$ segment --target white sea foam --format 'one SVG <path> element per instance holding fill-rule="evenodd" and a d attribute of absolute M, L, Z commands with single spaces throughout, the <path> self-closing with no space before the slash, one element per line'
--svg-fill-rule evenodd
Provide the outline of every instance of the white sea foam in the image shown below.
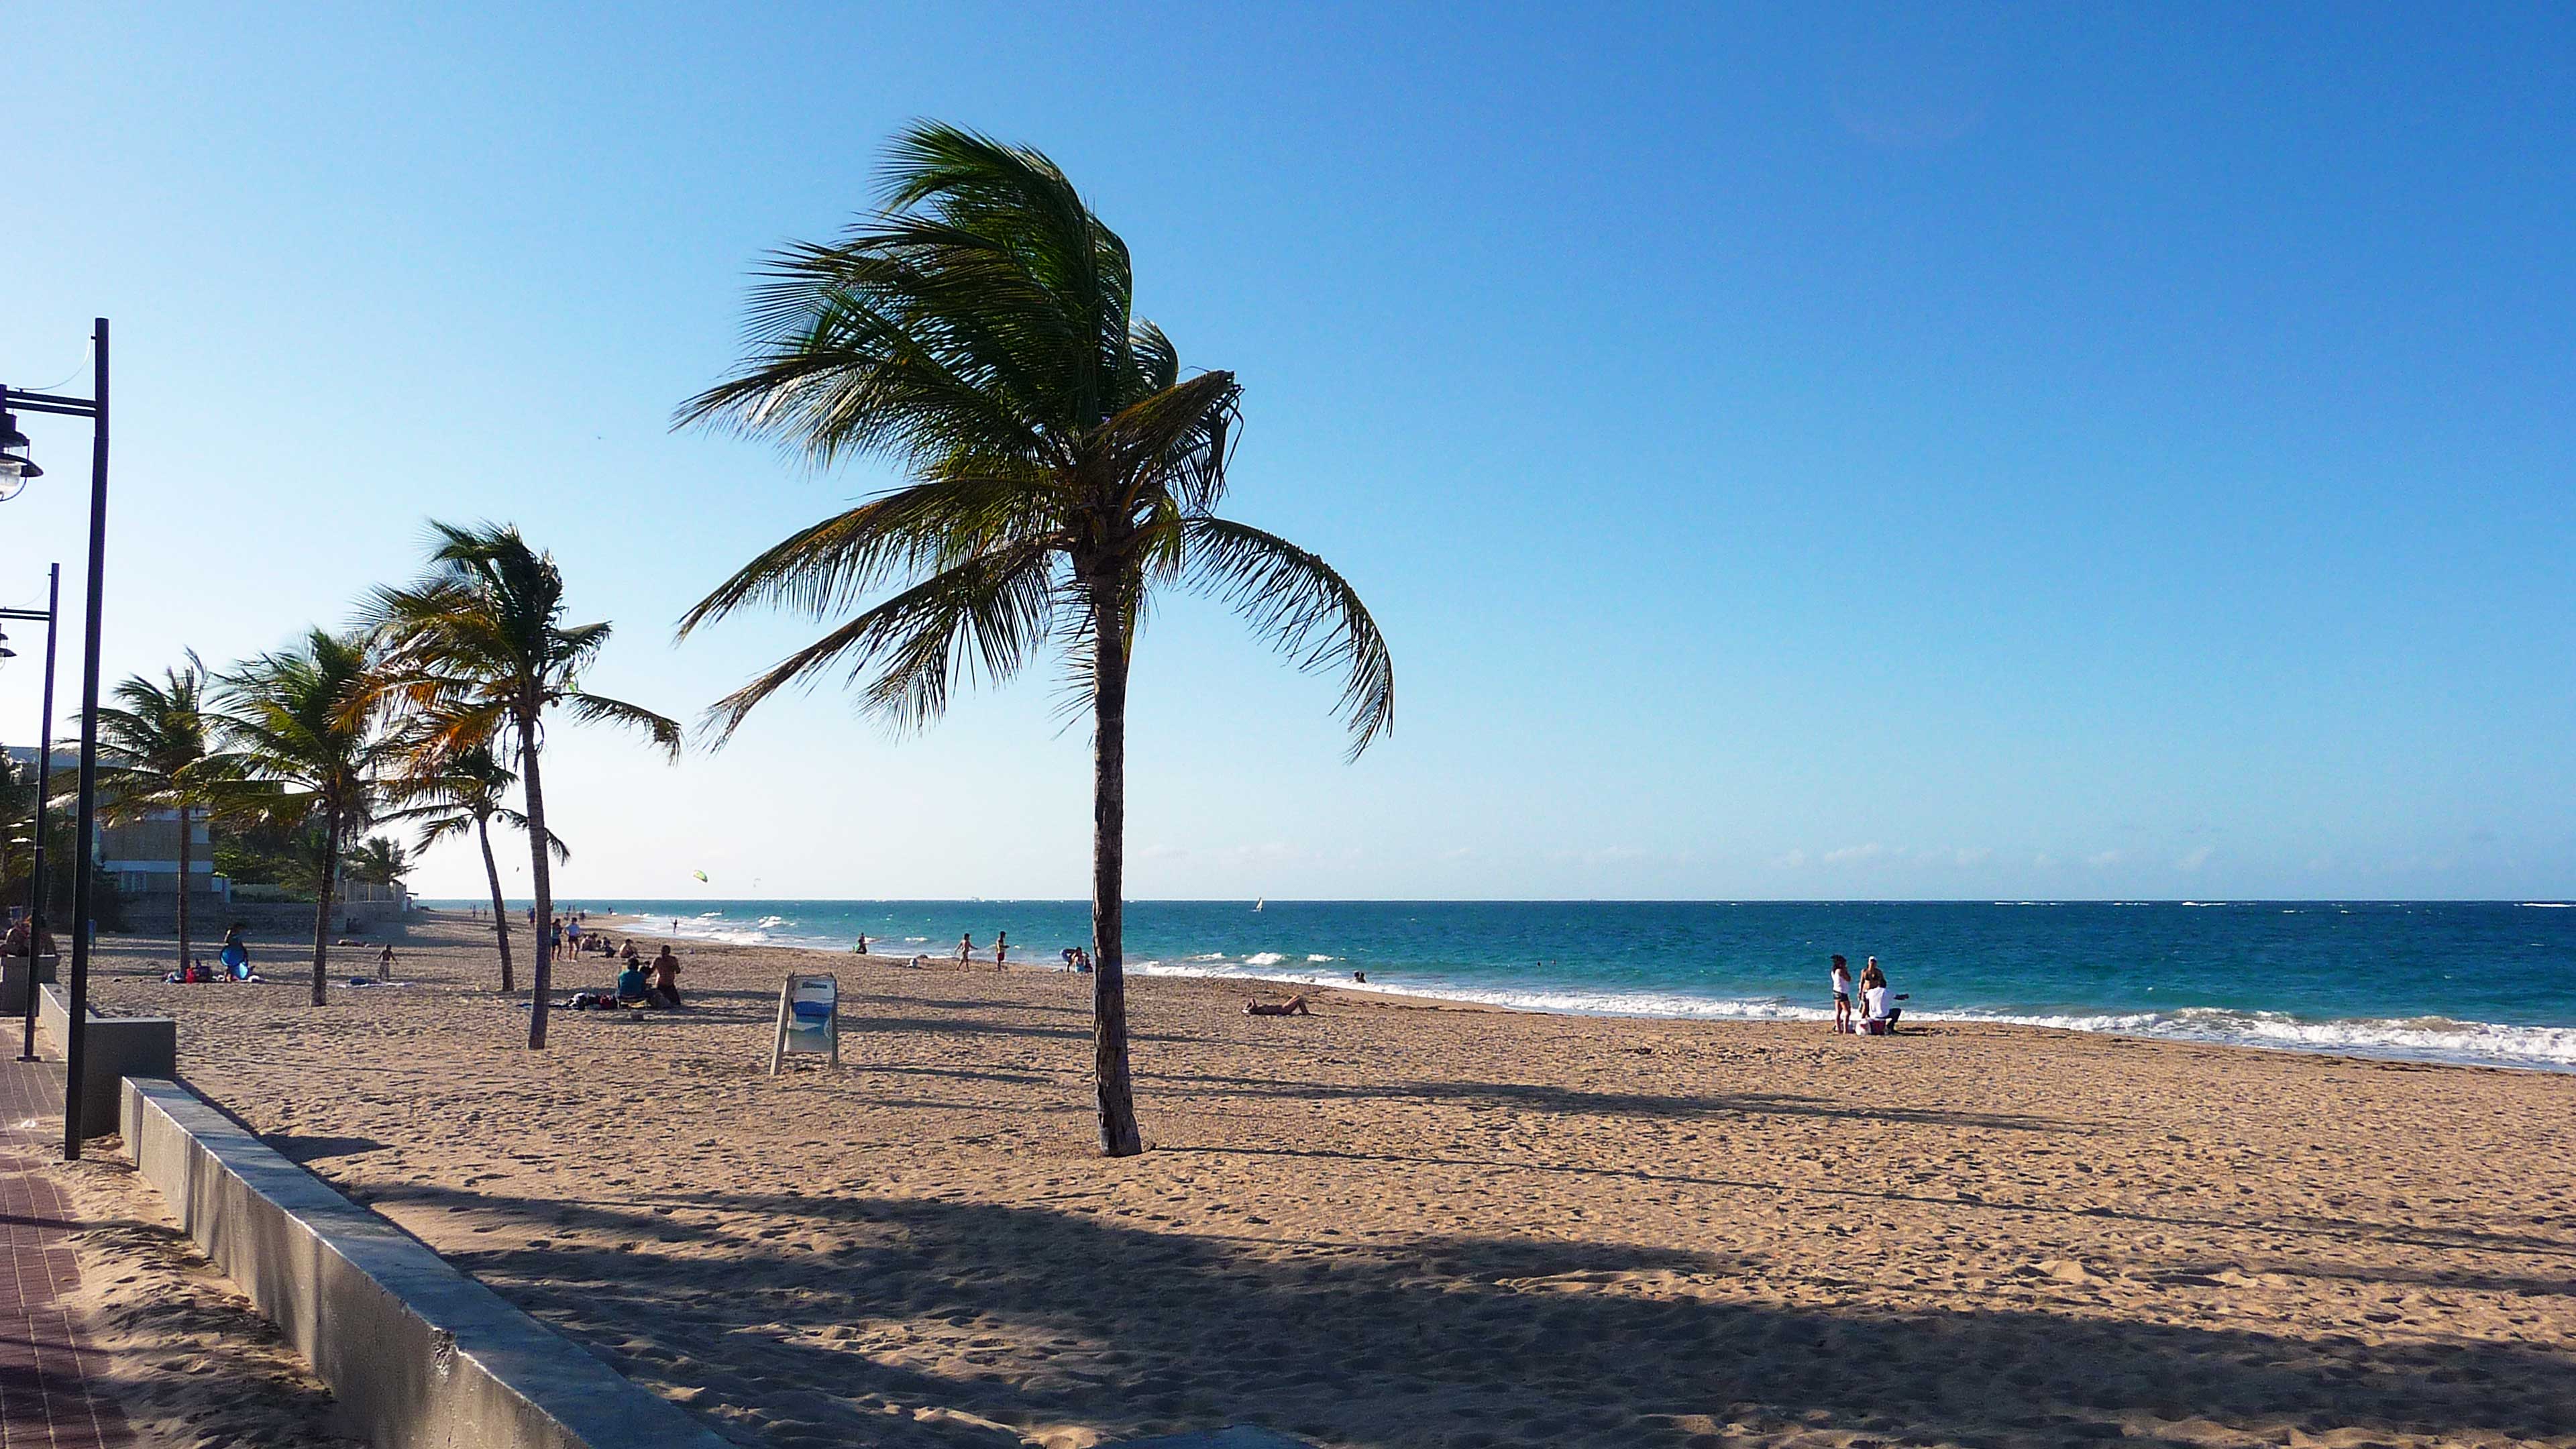
<path fill-rule="evenodd" d="M 2569 908 L 2576 903 L 2564 902 L 2523 902 L 2518 904 L 2524 908 L 2557 909 L 2564 909 Z"/>
<path fill-rule="evenodd" d="M 1981 1010 L 1908 1010 L 1907 1020 L 1919 1022 L 1982 1022 L 2209 1043 L 2400 1059 L 2576 1071 L 2576 1027 L 2519 1026 L 2442 1018 L 2306 1020 L 2280 1014 L 2185 1006 L 2168 1012 L 2028 1013 Z M 1777 998 L 1714 998 L 1675 992 L 1593 990 L 1565 987 L 1494 987 L 1435 982 L 1353 983 L 1346 974 L 1274 969 L 1272 952 L 1235 961 L 1193 957 L 1181 962 L 1129 962 L 1136 974 L 1254 979 L 1449 1000 L 1556 1014 L 1719 1020 L 1816 1021 L 1830 1019 L 1830 1010 Z"/>
<path fill-rule="evenodd" d="M 1305 958 L 1308 963 L 1327 963 L 1340 959 L 1329 955 L 1315 954 L 1309 954 Z"/>
<path fill-rule="evenodd" d="M 1261 952 L 1244 957 L 1244 965 L 1255 967 L 1264 967 L 1277 965 L 1286 959 L 1282 954 L 1274 952 Z"/>

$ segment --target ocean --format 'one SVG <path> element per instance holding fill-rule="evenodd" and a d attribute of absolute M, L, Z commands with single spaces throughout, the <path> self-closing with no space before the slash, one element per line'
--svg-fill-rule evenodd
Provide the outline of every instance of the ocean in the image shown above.
<path fill-rule="evenodd" d="M 1855 973 L 1874 954 L 1914 1018 L 1997 1021 L 2181 1040 L 2576 1071 L 2576 910 L 2561 902 L 1359 902 L 1135 901 L 1128 906 L 1126 950 L 1130 972 L 1237 977 L 1353 987 L 1353 972 L 1365 972 L 1369 989 L 1568 1013 L 1734 1019 L 1815 1019 L 1829 1016 L 1828 956 L 1847 954 Z M 1013 960 L 1045 965 L 1088 938 L 1088 904 L 1078 901 L 885 901 L 584 898 L 562 904 L 674 922 L 681 937 L 846 950 L 862 931 L 880 953 L 953 955 L 960 933 L 972 931 L 980 958 L 1007 931 Z"/>

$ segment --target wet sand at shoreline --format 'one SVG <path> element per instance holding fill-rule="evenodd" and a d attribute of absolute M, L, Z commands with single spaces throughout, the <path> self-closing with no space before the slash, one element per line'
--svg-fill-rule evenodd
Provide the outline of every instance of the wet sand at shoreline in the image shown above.
<path fill-rule="evenodd" d="M 412 929 L 395 987 L 347 988 L 311 1009 L 284 931 L 255 942 L 267 986 L 163 986 L 153 942 L 107 941 L 94 991 L 101 1007 L 178 1015 L 184 1075 L 302 1161 L 640 1381 L 748 1442 L 1081 1446 L 1134 1433 L 1255 1421 L 1333 1445 L 2059 1444 L 2096 1437 L 2193 1444 L 2576 1443 L 2576 1076 L 2379 1062 L 1952 1022 L 1893 1039 L 1837 1038 L 1818 1025 L 1563 1018 L 1322 991 L 1313 1017 L 1245 1018 L 1246 982 L 1132 979 L 1138 1102 L 1152 1152 L 1114 1163 L 1093 1154 L 1087 979 L 1046 970 L 910 969 L 881 958 L 681 943 L 689 1008 L 638 1019 L 558 1012 L 548 1053 L 524 1050 L 525 1010 L 496 992 L 488 927 L 451 918 Z M 792 967 L 840 974 L 845 1064 L 764 1075 L 779 980 Z M 556 994 L 609 984 L 611 966 L 568 961 Z M 373 973 L 372 951 L 337 951 L 338 978 Z"/>

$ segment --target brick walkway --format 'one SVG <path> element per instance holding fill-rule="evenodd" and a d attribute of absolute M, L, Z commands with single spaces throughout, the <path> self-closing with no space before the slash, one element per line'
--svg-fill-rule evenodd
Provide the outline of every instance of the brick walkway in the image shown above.
<path fill-rule="evenodd" d="M 9 1271 L 0 1277 L 0 1449 L 113 1449 L 134 1444 L 134 1436 L 117 1406 L 93 1397 L 87 1382 L 95 1352 L 78 1341 L 71 1316 L 56 1302 L 80 1278 L 67 1237 L 73 1223 L 53 1182 L 40 1171 L 43 1163 L 60 1158 L 62 1075 L 58 1064 L 19 1062 L 14 1041 L 0 1052 L 0 1246 L 5 1246 Z"/>

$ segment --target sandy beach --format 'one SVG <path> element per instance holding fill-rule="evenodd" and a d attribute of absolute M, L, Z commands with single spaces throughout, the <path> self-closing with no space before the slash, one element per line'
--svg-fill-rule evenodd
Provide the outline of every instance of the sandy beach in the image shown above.
<path fill-rule="evenodd" d="M 1817 1026 L 1552 1017 L 1327 991 L 1310 1017 L 1246 1018 L 1244 983 L 1161 978 L 1131 982 L 1144 1157 L 1104 1162 L 1092 1151 L 1087 980 L 1046 970 L 912 969 L 881 959 L 683 944 L 688 1009 L 637 1019 L 559 1013 L 548 1053 L 524 1050 L 525 1010 L 496 992 L 488 928 L 450 915 L 412 926 L 394 986 L 337 989 L 330 1008 L 309 1008 L 285 932 L 254 941 L 266 986 L 163 986 L 154 942 L 108 941 L 94 993 L 102 1008 L 178 1015 L 184 1075 L 288 1152 L 644 1384 L 749 1444 L 1087 1445 L 1130 1434 L 1254 1421 L 1332 1445 L 2053 1445 L 2098 1438 L 2199 1445 L 2576 1443 L 2576 1076 L 2354 1060 L 1952 1023 L 1889 1039 L 1836 1038 Z M 779 980 L 792 967 L 840 974 L 844 1065 L 764 1075 Z M 596 958 L 568 965 L 558 994 L 611 978 Z M 337 976 L 372 973 L 372 951 L 346 949 Z"/>

